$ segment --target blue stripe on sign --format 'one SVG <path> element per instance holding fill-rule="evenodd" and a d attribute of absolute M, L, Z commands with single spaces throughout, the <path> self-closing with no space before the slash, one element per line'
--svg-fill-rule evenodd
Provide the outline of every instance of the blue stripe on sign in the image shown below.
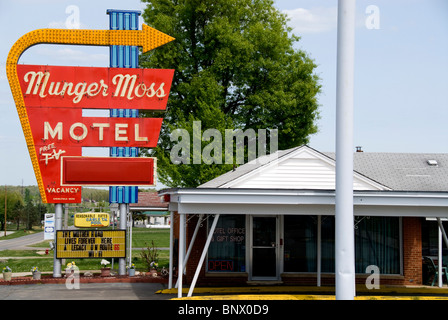
<path fill-rule="evenodd" d="M 134 46 L 110 46 L 110 67 L 127 68 L 138 68 L 138 47 Z M 140 11 L 118 10 L 107 10 L 107 12 L 110 16 L 110 29 L 115 30 L 138 30 L 138 18 L 141 13 Z M 138 203 L 138 187 L 119 186 L 109 187 L 109 203 Z M 139 154 L 139 149 L 135 147 L 110 147 L 110 157 L 137 157 Z M 111 109 L 110 113 L 110 117 L 138 117 L 138 110 L 130 109 Z"/>

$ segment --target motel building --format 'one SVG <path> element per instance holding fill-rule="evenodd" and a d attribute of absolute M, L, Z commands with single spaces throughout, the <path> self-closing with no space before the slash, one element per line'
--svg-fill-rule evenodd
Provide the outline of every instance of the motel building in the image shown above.
<path fill-rule="evenodd" d="M 335 154 L 318 151 L 306 145 L 268 155 L 243 165 L 196 188 L 180 188 L 163 190 L 158 193 L 168 202 L 171 216 L 171 240 L 170 268 L 175 267 L 170 274 L 169 287 L 189 287 L 191 293 L 195 286 L 237 286 L 255 284 L 312 285 L 335 285 Z M 444 263 L 448 262 L 444 221 L 448 216 L 448 154 L 369 153 L 358 150 L 354 154 L 353 188 L 354 192 L 354 225 L 352 231 L 355 237 L 355 267 L 357 284 L 364 284 L 373 267 L 379 272 L 380 285 L 438 285 L 437 279 L 433 282 L 431 262 L 437 265 L 442 256 Z M 184 273 L 177 272 L 184 268 Z"/>

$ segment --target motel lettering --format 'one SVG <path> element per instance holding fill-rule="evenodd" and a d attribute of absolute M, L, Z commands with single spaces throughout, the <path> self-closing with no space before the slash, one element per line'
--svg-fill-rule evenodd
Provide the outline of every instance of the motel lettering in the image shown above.
<path fill-rule="evenodd" d="M 46 191 L 49 193 L 71 193 L 71 194 L 80 192 L 81 188 L 79 187 L 49 187 L 51 188 L 46 188 Z"/>
<path fill-rule="evenodd" d="M 87 125 L 81 122 L 74 122 L 69 128 L 69 137 L 74 140 L 81 141 L 85 139 L 89 133 L 93 134 L 98 141 L 103 141 L 105 131 L 109 131 L 114 138 L 115 142 L 120 141 L 130 141 L 129 130 L 132 130 L 128 123 L 116 123 L 112 125 L 109 123 L 94 123 L 89 126 L 90 130 Z M 63 122 L 59 122 L 53 127 L 47 120 L 43 124 L 44 140 L 52 139 L 63 140 Z M 148 141 L 148 137 L 144 136 L 141 136 L 140 123 L 135 123 L 133 127 L 134 133 L 134 142 L 141 142 Z"/>
<path fill-rule="evenodd" d="M 142 82 L 137 84 L 137 75 L 123 74 L 117 74 L 112 79 L 112 84 L 116 87 L 109 90 L 109 86 L 104 79 L 94 82 L 89 83 L 82 81 L 76 83 L 72 82 L 58 81 L 50 81 L 51 72 L 31 71 L 25 74 L 23 79 L 27 86 L 25 93 L 27 95 L 37 95 L 41 98 L 45 98 L 48 95 L 52 96 L 56 95 L 73 97 L 72 101 L 76 104 L 82 101 L 83 97 L 94 97 L 98 95 L 108 96 L 110 91 L 113 91 L 113 96 L 117 96 L 124 97 L 131 101 L 134 97 L 142 98 L 146 97 L 150 98 L 154 97 L 161 98 L 168 96 L 164 88 L 166 83 L 156 83 L 154 82 L 146 84 Z"/>
<path fill-rule="evenodd" d="M 174 70 L 166 69 L 140 69 L 118 68 L 98 68 L 25 65 L 18 65 L 18 71 L 19 81 L 27 107 L 46 107 L 55 108 L 59 107 L 80 109 L 85 108 L 99 109 L 118 108 L 147 109 L 165 110 L 172 81 Z"/>

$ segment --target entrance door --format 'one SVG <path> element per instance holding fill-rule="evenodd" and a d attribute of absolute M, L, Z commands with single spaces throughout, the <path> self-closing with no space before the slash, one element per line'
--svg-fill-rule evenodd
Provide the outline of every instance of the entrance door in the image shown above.
<path fill-rule="evenodd" d="M 277 216 L 251 216 L 252 228 L 252 239 L 251 280 L 278 280 L 279 273 L 278 270 L 278 235 L 277 231 L 278 227 Z"/>

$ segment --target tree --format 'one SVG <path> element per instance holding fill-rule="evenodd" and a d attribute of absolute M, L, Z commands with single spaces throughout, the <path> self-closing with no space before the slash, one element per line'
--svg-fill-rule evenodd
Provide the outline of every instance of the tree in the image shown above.
<path fill-rule="evenodd" d="M 20 200 L 15 202 L 12 212 L 12 217 L 13 221 L 16 223 L 17 229 L 15 230 L 19 230 L 21 221 L 25 221 L 27 218 L 27 214 L 24 206 L 22 200 Z"/>
<path fill-rule="evenodd" d="M 5 216 L 4 212 L 5 206 L 5 190 L 6 192 L 6 212 L 7 210 L 6 219 L 8 220 L 13 219 L 14 209 L 17 203 L 22 203 L 22 198 L 21 194 L 17 191 L 13 191 L 10 187 L 5 187 L 7 188 L 1 188 L 0 191 L 0 202 L 1 212 L 0 216 L 1 230 L 0 232 L 4 230 Z"/>
<path fill-rule="evenodd" d="M 278 11 L 270 0 L 143 0 L 149 4 L 143 14 L 144 21 L 149 25 L 174 37 L 174 41 L 141 56 L 140 63 L 142 67 L 176 69 L 166 112 L 161 115 L 164 119 L 158 147 L 147 153 L 158 158 L 158 176 L 161 182 L 171 187 L 195 187 L 231 169 L 236 163 L 223 165 L 219 163 L 202 164 L 173 164 L 170 158 L 170 152 L 179 141 L 171 141 L 170 135 L 175 129 L 182 128 L 193 137 L 193 121 L 200 121 L 202 133 L 211 128 L 217 129 L 224 137 L 226 129 L 239 129 L 243 130 L 278 129 L 278 149 L 286 149 L 307 143 L 310 135 L 317 132 L 315 121 L 318 117 L 317 95 L 320 90 L 319 80 L 314 71 L 316 66 L 306 53 L 293 47 L 300 38 L 292 34 L 285 15 Z M 207 140 L 203 139 L 201 151 L 207 144 Z M 146 117 L 156 114 L 147 112 Z M 191 152 L 189 160 L 194 160 Z"/>
<path fill-rule="evenodd" d="M 40 203 L 40 198 L 38 195 L 34 196 L 32 195 L 30 190 L 26 187 L 24 198 L 25 205 L 22 209 L 23 211 L 23 215 L 22 219 L 26 219 L 26 229 L 31 230 L 33 225 L 39 225 L 43 219 L 43 215 L 46 211 L 46 206 Z M 22 212 L 19 209 L 18 212 Z"/>

